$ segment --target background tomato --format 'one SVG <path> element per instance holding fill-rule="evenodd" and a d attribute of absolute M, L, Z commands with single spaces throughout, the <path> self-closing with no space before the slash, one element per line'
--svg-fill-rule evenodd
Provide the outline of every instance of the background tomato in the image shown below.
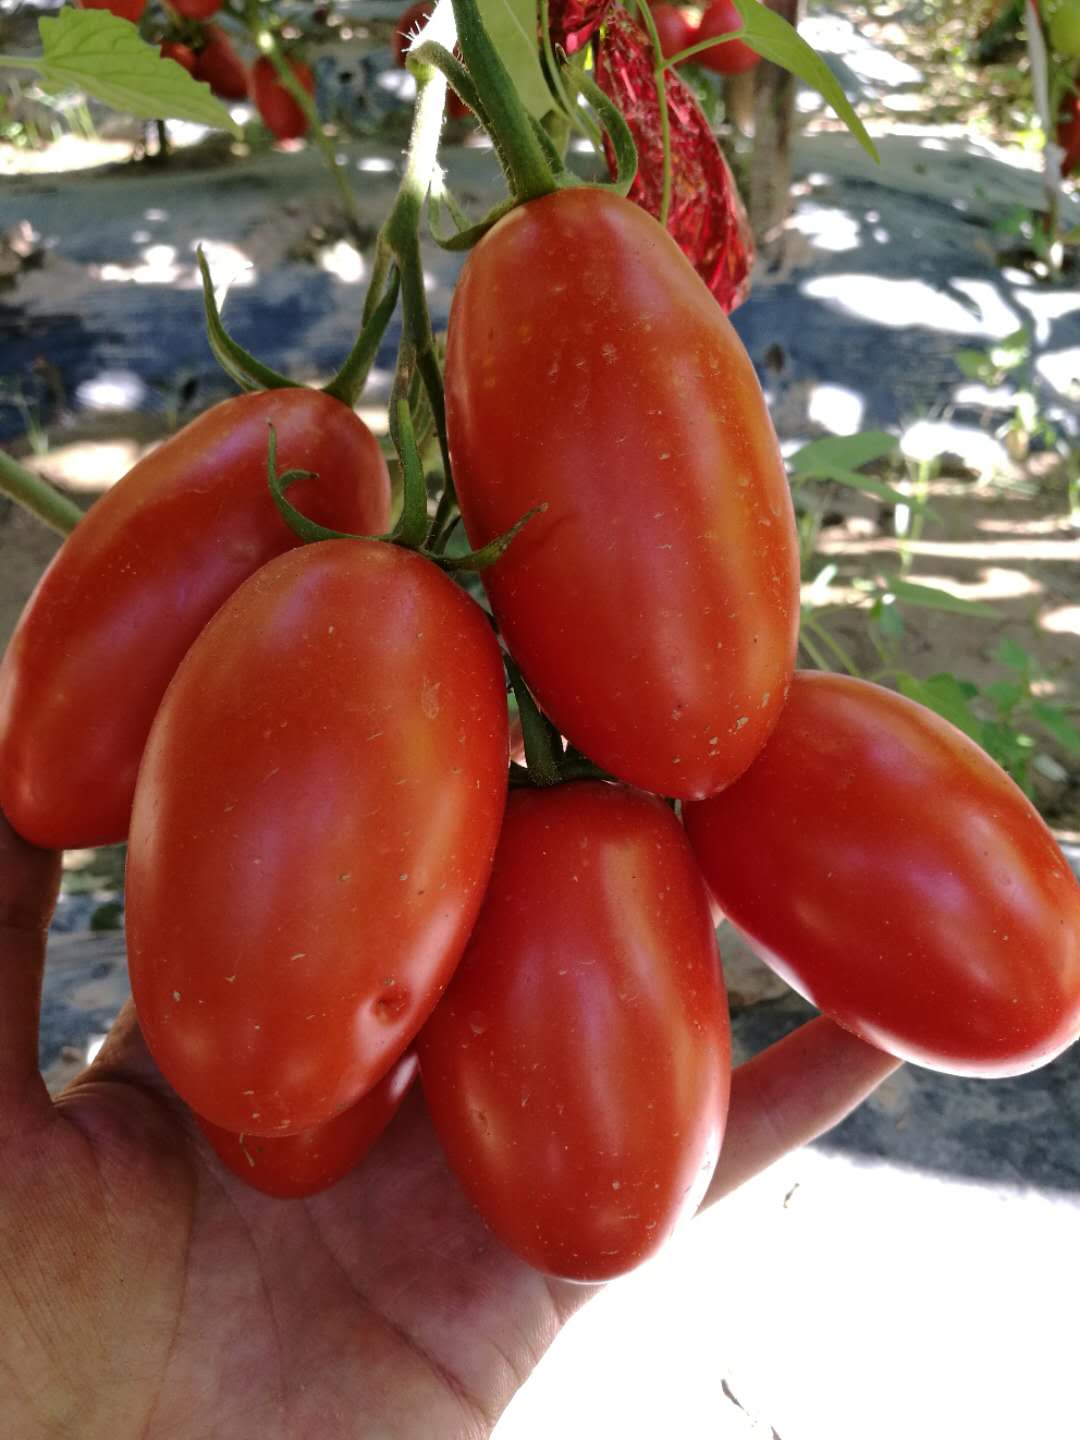
<path fill-rule="evenodd" d="M 679 824 L 663 801 L 616 786 L 590 782 L 511 793 L 487 897 L 461 965 L 418 1043 L 425 1098 L 446 1154 L 464 1189 L 498 1237 L 532 1266 L 574 1280 L 603 1280 L 627 1270 L 661 1247 L 679 1221 L 695 1211 L 707 1187 L 722 1141 L 729 1089 L 730 1045 L 723 982 L 705 888 Z"/>
<path fill-rule="evenodd" d="M 213 93 L 223 100 L 241 100 L 247 98 L 249 85 L 247 70 L 228 37 L 218 26 L 208 25 L 205 31 L 206 41 L 197 58 L 196 79 L 209 84 Z"/>
<path fill-rule="evenodd" d="M 278 141 L 300 138 L 307 132 L 309 125 L 308 117 L 282 84 L 270 60 L 265 56 L 256 61 L 252 71 L 252 98 L 264 123 Z M 302 61 L 289 59 L 289 66 L 305 91 L 312 96 L 315 91 L 315 78 L 312 69 Z"/>
<path fill-rule="evenodd" d="M 1080 1034 L 1080 889 L 1046 825 L 1013 782 L 970 740 L 934 713 L 877 686 L 833 674 L 799 673 L 773 737 L 742 780 L 712 799 L 683 809 L 688 835 L 719 905 L 777 971 L 824 1012 L 864 1039 L 905 1059 L 952 1073 L 990 1077 L 1022 1073 L 1052 1059 Z"/>
<path fill-rule="evenodd" d="M 119 18 L 138 24 L 146 8 L 146 0 L 77 0 L 80 8 L 108 10 Z"/>
<path fill-rule="evenodd" d="M 668 58 L 691 46 L 697 38 L 694 28 L 682 10 L 673 5 L 665 4 L 657 4 L 650 7 L 660 43 L 661 53 Z"/>
<path fill-rule="evenodd" d="M 323 1123 L 367 1093 L 402 1052 L 434 1006 L 464 948 L 487 884 L 505 800 L 508 739 L 504 677 L 498 644 L 481 609 L 426 558 L 383 542 L 341 540 L 305 546 L 264 566 L 219 611 L 186 655 L 156 716 L 136 788 L 127 866 L 127 930 L 132 989 L 144 1035 L 162 1071 L 195 1112 L 229 1131 L 248 1134 L 288 1134 Z"/>
<path fill-rule="evenodd" d="M 762 57 L 742 40 L 732 40 L 714 46 L 693 57 L 693 62 L 722 74 L 731 75 L 743 73 L 757 67 Z M 715 0 L 705 11 L 698 29 L 693 38 L 694 43 L 740 30 L 743 26 L 743 20 L 732 0 Z"/>
<path fill-rule="evenodd" d="M 211 17 L 221 8 L 223 0 L 168 0 L 168 2 L 179 15 L 190 20 L 203 21 Z"/>
<path fill-rule="evenodd" d="M 163 41 L 160 46 L 160 53 L 163 58 L 174 60 L 191 74 L 195 76 L 198 62 L 196 52 L 189 46 L 179 41 Z"/>
<path fill-rule="evenodd" d="M 772 426 L 752 364 L 726 317 L 675 243 L 643 209 L 614 195 L 582 187 L 532 201 L 501 220 L 470 253 L 453 297 L 446 366 L 448 429 L 459 499 L 471 544 L 484 544 L 542 501 L 547 504 L 483 578 L 501 629 L 538 699 L 563 734 L 613 775 L 656 793 L 699 798 L 727 784 L 753 760 L 775 722 L 793 666 L 799 608 L 798 558 L 790 493 Z"/>
<path fill-rule="evenodd" d="M 137 769 L 150 726 L 166 686 L 192 641 L 219 606 L 261 564 L 299 543 L 273 505 L 266 479 L 268 423 L 276 425 L 280 466 L 318 471 L 319 479 L 299 482 L 289 496 L 311 518 L 354 533 L 380 533 L 388 523 L 390 497 L 388 473 L 378 443 L 352 410 L 323 393 L 297 387 L 241 396 L 212 408 L 144 458 L 95 504 L 61 548 L 26 605 L 0 666 L 0 807 L 23 837 L 45 847 L 64 848 L 114 843 L 126 837 Z"/>
<path fill-rule="evenodd" d="M 196 1115 L 199 1128 L 223 1164 L 253 1189 L 281 1198 L 303 1198 L 332 1187 L 363 1160 L 399 1107 L 415 1078 L 417 1067 L 415 1054 L 410 1052 L 401 1057 L 376 1086 L 352 1106 L 323 1124 L 290 1136 L 266 1137 L 233 1134 Z"/>
<path fill-rule="evenodd" d="M 396 65 L 400 68 L 405 68 L 408 49 L 418 31 L 430 16 L 434 7 L 431 0 L 419 0 L 419 2 L 408 7 L 399 18 L 392 39 L 392 49 Z"/>
<path fill-rule="evenodd" d="M 1065 96 L 1059 113 L 1056 140 L 1058 145 L 1064 152 L 1061 163 L 1061 174 L 1066 177 L 1080 166 L 1080 71 L 1074 79 L 1074 89 Z"/>

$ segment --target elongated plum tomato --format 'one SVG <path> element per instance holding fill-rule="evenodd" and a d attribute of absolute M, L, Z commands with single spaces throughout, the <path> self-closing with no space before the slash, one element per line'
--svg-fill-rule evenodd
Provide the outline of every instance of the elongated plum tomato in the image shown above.
<path fill-rule="evenodd" d="M 480 1213 L 501 1241 L 540 1270 L 578 1281 L 599 1281 L 627 1271 L 654 1252 L 700 1203 L 716 1162 L 725 1124 L 730 1078 L 730 1039 L 724 987 L 704 883 L 672 810 L 654 797 L 597 782 L 580 782 L 545 791 L 512 791 L 487 897 L 461 966 L 418 1042 L 424 1096 L 451 1166 Z"/>
<path fill-rule="evenodd" d="M 725 75 L 741 74 L 753 69 L 761 63 L 761 56 L 742 40 L 733 39 L 718 44 L 693 56 L 691 63 L 695 63 Z M 700 42 L 736 32 L 743 28 L 743 19 L 732 0 L 715 0 L 707 8 L 691 43 Z"/>
<path fill-rule="evenodd" d="M 321 392 L 298 388 L 274 390 L 228 400 L 202 415 L 143 459 L 96 503 L 65 542 L 29 600 L 0 665 L 0 807 L 25 839 L 50 848 L 80 847 L 118 842 L 127 835 L 136 772 L 154 714 L 178 663 L 205 623 L 231 593 L 262 564 L 299 543 L 276 511 L 267 484 L 268 422 L 276 426 L 279 467 L 307 469 L 319 476 L 292 486 L 289 499 L 314 520 L 351 533 L 379 533 L 387 527 L 390 499 L 389 476 L 377 441 L 351 409 Z"/>
<path fill-rule="evenodd" d="M 399 1108 L 417 1073 L 417 1060 L 413 1051 L 404 1054 L 374 1087 L 356 1103 L 324 1123 L 291 1136 L 264 1137 L 231 1133 L 196 1115 L 197 1124 L 221 1162 L 250 1187 L 278 1198 L 303 1198 L 332 1187 L 361 1162 Z"/>
<path fill-rule="evenodd" d="M 264 123 L 277 140 L 291 140 L 304 136 L 309 128 L 308 117 L 281 81 L 271 61 L 265 55 L 257 60 L 252 70 L 251 85 L 253 100 Z M 296 80 L 309 95 L 314 95 L 316 87 L 315 75 L 310 66 L 296 58 L 289 58 L 288 63 Z"/>
<path fill-rule="evenodd" d="M 136 788 L 127 865 L 127 937 L 133 995 L 145 1038 L 166 1077 L 197 1114 L 236 1134 L 289 1134 L 326 1122 L 370 1090 L 407 1046 L 437 1001 L 462 953 L 488 880 L 505 801 L 508 740 L 504 678 L 498 646 L 483 611 L 428 559 L 382 542 L 342 540 L 306 546 L 263 566 L 219 611 L 184 658 L 155 718 Z"/>
<path fill-rule="evenodd" d="M 450 310 L 446 374 L 449 438 L 461 507 L 471 544 L 487 543 L 534 506 L 547 503 L 483 579 L 504 635 L 540 702 L 564 736 L 609 772 L 642 788 L 682 798 L 705 797 L 732 781 L 756 756 L 777 718 L 794 662 L 799 603 L 797 546 L 789 490 L 777 443 L 751 362 L 725 315 L 670 236 L 641 208 L 612 194 L 582 187 L 533 200 L 508 214 L 476 245 L 464 267 Z"/>
<path fill-rule="evenodd" d="M 146 0 L 77 0 L 80 8 L 108 10 L 117 17 L 136 24 L 139 22 L 146 8 Z"/>
<path fill-rule="evenodd" d="M 1045 823 L 1013 782 L 972 741 L 931 711 L 868 682 L 819 673 L 798 673 L 774 735 L 749 771 L 725 793 L 683 809 L 691 844 L 720 906 L 778 973 L 828 1015 L 870 1043 L 908 1060 L 950 1073 L 990 1077 L 1023 1073 L 1051 1060 L 1080 1034 L 1080 889 Z"/>

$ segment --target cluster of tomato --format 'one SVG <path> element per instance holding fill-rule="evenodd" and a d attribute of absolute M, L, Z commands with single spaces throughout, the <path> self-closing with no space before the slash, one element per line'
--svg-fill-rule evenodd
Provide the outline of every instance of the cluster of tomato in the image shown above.
<path fill-rule="evenodd" d="M 920 1063 L 971 1076 L 1017 1073 L 1050 1060 L 1080 1033 L 1080 889 L 1037 811 L 980 749 L 936 715 L 871 683 L 794 671 L 800 605 L 798 547 L 787 479 L 755 370 L 726 317 L 679 248 L 643 209 L 607 190 L 573 185 L 516 206 L 471 251 L 453 297 L 446 348 L 446 422 L 457 498 L 470 544 L 480 548 L 533 516 L 483 577 L 490 617 L 429 553 L 376 539 L 335 537 L 299 545 L 267 490 L 268 424 L 297 510 L 356 538 L 386 532 L 391 493 L 380 446 L 350 408 L 323 392 L 282 387 L 218 405 L 150 454 L 89 511 L 38 584 L 0 665 L 0 808 L 29 841 L 60 848 L 128 840 L 127 941 L 134 999 L 149 1049 L 223 1161 L 259 1188 L 281 1195 L 312 1194 L 356 1165 L 418 1074 L 452 1169 L 497 1236 L 539 1269 L 580 1280 L 606 1279 L 650 1255 L 703 1197 L 722 1142 L 730 1080 L 729 1026 L 710 897 L 796 988 L 865 1040 Z M 522 676 L 528 772 L 511 767 L 504 646 Z"/>
<path fill-rule="evenodd" d="M 660 3 L 650 6 L 662 52 L 668 59 L 699 43 L 737 32 L 743 27 L 742 18 L 732 0 L 713 0 L 704 10 L 697 25 L 686 10 L 673 4 Z M 761 57 L 749 46 L 738 40 L 731 40 L 702 51 L 692 57 L 690 62 L 729 76 L 748 72 L 758 65 Z"/>
<path fill-rule="evenodd" d="M 269 57 L 259 56 L 249 71 L 223 28 L 210 22 L 225 0 L 169 0 L 170 27 L 177 32 L 159 43 L 162 56 L 177 62 L 197 80 L 207 83 L 215 95 L 226 101 L 251 100 L 268 130 L 278 141 L 303 137 L 308 128 L 308 117 L 281 81 Z M 104 9 L 135 24 L 140 23 L 147 8 L 147 0 L 77 0 L 82 8 Z M 310 66 L 293 55 L 286 60 L 299 84 L 312 96 L 315 91 L 315 78 Z"/>

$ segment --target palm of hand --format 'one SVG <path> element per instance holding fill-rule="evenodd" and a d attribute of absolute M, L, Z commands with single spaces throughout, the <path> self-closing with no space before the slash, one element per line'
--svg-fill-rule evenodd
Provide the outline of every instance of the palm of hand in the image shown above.
<path fill-rule="evenodd" d="M 477 1217 L 445 1164 L 417 1090 L 364 1163 L 332 1189 L 307 1201 L 281 1201 L 253 1192 L 221 1167 L 152 1062 L 130 1008 L 122 1015 L 99 1058 L 53 1105 L 37 1067 L 37 1031 L 45 932 L 57 889 L 58 859 L 19 841 L 0 816 L 0 1435 L 26 1440 L 200 1440 L 226 1436 L 233 1440 L 468 1440 L 484 1436 L 571 1311 L 592 1291 L 543 1277 L 506 1251 Z M 742 1067 L 734 1074 L 727 1137 L 708 1199 L 716 1199 L 785 1153 L 835 1124 L 898 1064 L 825 1020 L 815 1020 Z"/>
<path fill-rule="evenodd" d="M 438 1436 L 443 1440 L 484 1435 L 585 1289 L 546 1280 L 503 1250 L 472 1210 L 444 1164 L 421 1100 L 415 1092 L 371 1159 L 333 1189 L 308 1201 L 277 1201 L 252 1191 L 222 1168 L 158 1077 L 130 1016 L 89 1077 L 68 1091 L 53 1114 L 15 1139 L 5 1165 L 18 1182 L 0 1189 L 0 1230 L 21 1237 L 14 1276 L 7 1261 L 0 1282 L 0 1335 L 19 1335 L 22 1411 L 16 1408 L 3 1433 L 96 1436 L 255 1437 Z M 46 1328 L 31 1319 L 29 1300 L 43 1292 L 55 1298 Z"/>

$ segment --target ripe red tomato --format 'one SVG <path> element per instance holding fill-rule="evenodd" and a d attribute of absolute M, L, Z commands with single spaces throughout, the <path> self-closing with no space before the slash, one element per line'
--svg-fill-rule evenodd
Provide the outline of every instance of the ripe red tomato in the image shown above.
<path fill-rule="evenodd" d="M 196 78 L 208 84 L 215 95 L 224 100 L 241 100 L 248 97 L 248 75 L 243 63 L 226 34 L 218 26 L 208 25 L 205 30 L 206 42 L 197 57 Z"/>
<path fill-rule="evenodd" d="M 163 58 L 174 60 L 191 74 L 195 75 L 198 61 L 196 53 L 190 46 L 178 41 L 163 41 L 160 46 L 160 53 Z"/>
<path fill-rule="evenodd" d="M 392 47 L 395 63 L 400 68 L 406 68 L 407 51 L 418 31 L 430 16 L 434 7 L 433 0 L 421 0 L 408 7 L 399 18 L 392 40 Z"/>
<path fill-rule="evenodd" d="M 252 97 L 264 124 L 278 141 L 301 138 L 309 128 L 308 117 L 282 84 L 270 60 L 265 56 L 256 61 L 252 71 Z M 315 76 L 310 66 L 300 60 L 288 59 L 289 66 L 305 91 L 312 96 L 315 91 Z"/>
<path fill-rule="evenodd" d="M 214 616 L 177 670 L 153 725 L 136 787 L 127 864 L 127 936 L 133 994 L 145 1038 L 166 1077 L 197 1114 L 236 1134 L 289 1134 L 326 1122 L 368 1092 L 405 1049 L 436 1003 L 463 951 L 487 884 L 505 801 L 508 739 L 504 678 L 498 645 L 482 610 L 428 559 L 383 542 L 342 540 L 304 546 L 265 565 Z"/>
<path fill-rule="evenodd" d="M 867 682 L 821 673 L 798 673 L 772 739 L 744 777 L 720 796 L 683 808 L 689 839 L 721 908 L 779 973 L 825 1013 L 870 1043 L 908 1060 L 951 1073 L 989 1077 L 1024 1073 L 1052 1059 L 1080 1034 L 1080 889 L 1043 820 L 1011 780 L 969 739 L 924 707 Z"/>
<path fill-rule="evenodd" d="M 673 812 L 655 797 L 594 781 L 517 792 L 510 796 L 487 896 L 461 965 L 418 1042 L 424 1094 L 443 1148 L 463 1188 L 501 1241 L 540 1270 L 575 1280 L 596 1282 L 624 1272 L 657 1250 L 701 1201 L 716 1162 L 725 1124 L 730 1074 L 730 1038 L 723 982 L 705 887 Z"/>
<path fill-rule="evenodd" d="M 146 8 L 146 0 L 77 0 L 80 8 L 108 10 L 117 17 L 137 24 L 140 20 Z"/>
<path fill-rule="evenodd" d="M 223 0 L 169 0 L 169 4 L 184 18 L 196 21 L 206 21 L 221 8 Z"/>
<path fill-rule="evenodd" d="M 290 1136 L 266 1137 L 233 1134 L 196 1115 L 199 1128 L 223 1164 L 253 1189 L 281 1198 L 299 1198 L 313 1195 L 333 1186 L 362 1161 L 398 1109 L 416 1076 L 417 1062 L 414 1052 L 404 1054 L 376 1085 L 354 1105 L 323 1124 Z"/>
<path fill-rule="evenodd" d="M 740 74 L 752 69 L 760 63 L 761 56 L 742 40 L 731 40 L 694 55 L 692 62 L 726 75 Z M 744 21 L 731 0 L 715 0 L 704 13 L 699 27 L 693 38 L 693 43 L 741 30 Z"/>
<path fill-rule="evenodd" d="M 799 572 L 793 513 L 784 467 L 753 366 L 730 323 L 678 247 L 649 214 L 626 199 L 585 187 L 556 192 L 510 212 L 471 251 L 454 294 L 449 321 L 446 375 L 449 437 L 459 498 L 471 544 L 484 544 L 542 501 L 548 503 L 483 579 L 501 628 L 533 691 L 561 733 L 613 775 L 656 793 L 698 799 L 726 785 L 752 761 L 774 724 L 793 668 L 799 610 Z"/>
<path fill-rule="evenodd" d="M 136 772 L 150 726 L 171 676 L 204 624 L 240 583 L 267 561 L 298 543 L 272 503 L 266 480 L 268 421 L 276 425 L 280 466 L 319 471 L 320 479 L 300 482 L 289 494 L 299 508 L 323 523 L 355 533 L 379 533 L 389 517 L 389 479 L 377 440 L 349 408 L 321 392 L 296 388 L 242 396 L 213 407 L 146 457 L 95 504 L 64 544 L 28 602 L 0 666 L 0 807 L 24 838 L 46 847 L 65 848 L 115 843 L 127 835 Z"/>
<path fill-rule="evenodd" d="M 1074 80 L 1075 87 L 1064 99 L 1059 114 L 1056 138 L 1057 144 L 1064 152 L 1061 163 L 1061 175 L 1067 177 L 1080 166 L 1080 72 Z"/>
<path fill-rule="evenodd" d="M 661 3 L 650 6 L 653 20 L 655 24 L 662 54 L 666 58 L 676 55 L 693 44 L 697 38 L 694 28 L 683 11 L 674 5 Z"/>

